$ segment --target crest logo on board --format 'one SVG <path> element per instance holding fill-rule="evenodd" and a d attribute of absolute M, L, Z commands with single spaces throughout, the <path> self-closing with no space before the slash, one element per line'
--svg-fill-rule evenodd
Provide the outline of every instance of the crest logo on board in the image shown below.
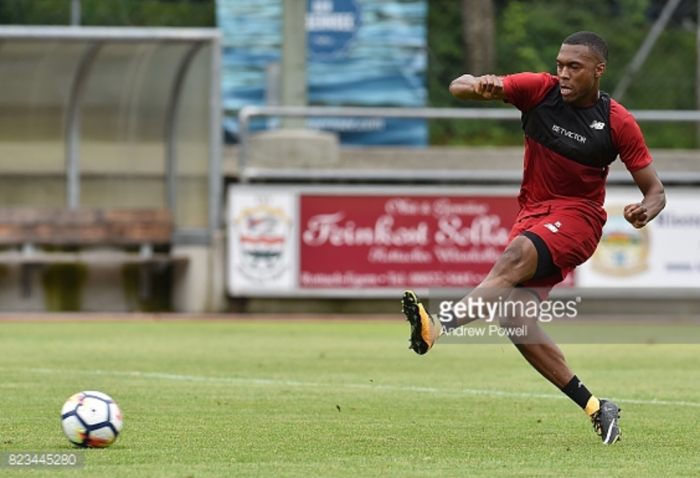
<path fill-rule="evenodd" d="M 603 230 L 603 234 L 597 249 L 592 258 L 592 268 L 602 274 L 619 277 L 631 276 L 641 273 L 649 268 L 648 260 L 649 250 L 649 234 L 646 228 L 636 229 L 623 218 L 623 206 L 606 207 L 609 215 L 608 221 Z"/>
<path fill-rule="evenodd" d="M 253 207 L 244 208 L 235 219 L 234 224 L 236 237 L 242 256 L 237 264 L 241 272 L 250 279 L 261 281 L 278 277 L 288 266 L 289 258 L 285 257 L 286 244 L 290 239 L 290 233 L 292 221 L 283 209 L 270 206 L 266 204 L 261 204 Z"/>

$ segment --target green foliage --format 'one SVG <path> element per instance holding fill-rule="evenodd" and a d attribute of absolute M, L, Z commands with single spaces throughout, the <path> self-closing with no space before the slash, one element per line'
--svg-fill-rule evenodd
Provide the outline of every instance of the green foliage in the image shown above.
<path fill-rule="evenodd" d="M 695 88 L 695 69 L 696 61 L 695 44 L 696 40 L 694 32 L 679 30 L 670 30 L 661 35 L 656 45 L 652 50 L 646 63 L 636 80 L 630 86 L 623 100 L 628 107 L 638 109 L 695 109 L 694 97 L 692 93 Z"/>
<path fill-rule="evenodd" d="M 523 137 L 520 123 L 515 121 L 504 121 L 488 120 L 484 121 L 472 120 L 442 120 L 430 122 L 430 137 L 433 144 L 456 146 L 467 144 L 471 146 L 516 146 L 523 144 Z"/>
<path fill-rule="evenodd" d="M 70 23 L 70 0 L 13 0 L 0 2 L 0 24 L 16 24 L 25 25 L 29 24 L 44 25 L 64 25 Z"/>
<path fill-rule="evenodd" d="M 601 89 L 612 93 L 647 35 L 655 19 L 649 16 L 651 0 L 622 0 L 614 2 L 599 0 L 570 0 L 566 2 L 551 2 L 544 0 L 512 0 L 498 3 L 496 14 L 496 75 L 525 71 L 555 71 L 555 59 L 562 41 L 571 33 L 582 30 L 596 31 L 607 40 L 610 51 L 608 69 L 601 82 Z M 685 28 L 682 24 L 671 23 L 667 27 L 621 101 L 629 109 L 695 109 L 695 101 L 687 99 L 696 88 L 696 34 L 694 25 Z M 499 104 L 465 103 L 454 100 L 447 90 L 449 82 L 463 73 L 464 48 L 461 19 L 461 5 L 464 0 L 444 0 L 440 2 L 430 2 L 429 12 L 428 41 L 430 51 L 428 81 L 430 105 L 436 107 L 499 107 Z M 431 125 L 432 144 L 505 145 L 522 144 L 522 135 L 519 128 L 513 128 L 511 124 L 490 121 L 470 124 L 460 121 L 444 121 Z M 691 124 L 657 123 L 643 128 L 649 146 L 656 148 L 686 148 L 695 145 L 695 126 Z"/>
<path fill-rule="evenodd" d="M 556 55 L 556 50 L 562 39 L 558 34 L 555 41 L 551 41 L 551 27 L 542 24 L 537 17 L 531 14 L 533 9 L 538 9 L 538 6 L 528 5 L 521 1 L 514 1 L 509 3 L 502 15 L 499 29 L 504 33 L 497 35 L 497 48 L 499 52 L 497 65 L 499 70 L 493 73 L 505 74 L 520 71 L 551 71 L 551 66 Z M 509 53 L 505 55 L 499 54 L 504 51 Z M 556 5 L 550 6 L 557 9 Z"/>
<path fill-rule="evenodd" d="M 447 89 L 450 81 L 464 72 L 464 43 L 461 24 L 461 2 L 457 0 L 442 0 L 428 2 L 428 57 L 429 73 L 427 78 L 431 105 L 436 106 L 456 106 L 460 103 L 452 97 Z"/>
<path fill-rule="evenodd" d="M 464 73 L 465 55 L 462 28 L 462 8 L 460 0 L 441 0 L 428 3 L 428 85 L 430 106 L 439 107 L 457 107 L 464 106 L 464 102 L 454 99 L 447 89 L 451 81 Z M 429 122 L 431 143 L 443 145 L 462 145 L 467 137 L 470 145 L 515 145 L 523 143 L 519 125 L 514 122 L 501 122 L 491 121 L 487 122 L 442 120 Z M 498 105 L 474 103 L 468 107 L 493 107 Z"/>
<path fill-rule="evenodd" d="M 194 1 L 190 0 L 81 0 L 81 24 L 87 26 L 116 26 L 211 27 L 216 26 L 215 9 L 215 0 Z M 71 16 L 71 0 L 13 0 L 0 2 L 0 24 L 49 25 L 69 25 Z"/>

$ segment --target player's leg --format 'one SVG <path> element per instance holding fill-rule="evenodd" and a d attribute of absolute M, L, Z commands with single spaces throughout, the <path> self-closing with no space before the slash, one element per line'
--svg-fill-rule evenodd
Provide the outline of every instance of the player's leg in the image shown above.
<path fill-rule="evenodd" d="M 429 314 L 413 291 L 405 291 L 402 301 L 402 310 L 411 327 L 410 342 L 409 348 L 421 355 L 427 353 L 442 334 L 444 329 L 451 330 L 478 319 L 482 318 L 470 304 L 475 303 L 486 304 L 507 297 L 514 286 L 535 274 L 538 260 L 537 251 L 531 240 L 522 235 L 513 239 L 491 270 L 484 281 L 460 301 L 464 306 L 465 314 L 457 313 L 457 307 L 451 314 L 438 320 Z"/>
<path fill-rule="evenodd" d="M 524 314 L 500 317 L 500 325 L 507 330 L 514 330 L 527 331 L 522 334 L 508 334 L 509 338 L 527 361 L 545 378 L 557 387 L 566 395 L 583 409 L 590 418 L 597 433 L 602 439 L 604 444 L 612 444 L 619 440 L 621 433 L 618 423 L 620 408 L 613 402 L 599 399 L 592 394 L 573 372 L 568 365 L 561 350 L 542 328 L 538 317 Z M 529 290 L 522 288 L 515 288 L 507 300 L 512 303 L 525 303 L 540 299 Z"/>
<path fill-rule="evenodd" d="M 517 311 L 532 310 L 528 307 L 510 308 L 513 314 L 500 317 L 501 326 L 511 330 L 526 330 L 522 335 L 508 334 L 510 339 L 529 363 L 544 377 L 557 387 L 574 402 L 579 405 L 592 420 L 595 430 L 602 438 L 604 444 L 616 443 L 621 434 L 617 421 L 619 417 L 619 409 L 615 403 L 597 398 L 590 392 L 569 367 L 561 350 L 540 326 L 539 315 L 516 313 Z M 576 266 L 593 252 L 591 244 L 598 243 L 585 220 L 577 221 L 577 217 L 564 217 L 568 232 L 560 235 L 547 234 L 536 227 L 524 233 L 537 250 L 538 264 L 536 273 L 513 290 L 507 300 L 514 304 L 527 304 L 547 298 L 552 287 L 561 282 L 571 269 Z M 578 244 L 583 244 L 588 250 L 577 251 Z"/>
<path fill-rule="evenodd" d="M 459 327 L 484 317 L 478 315 L 474 313 L 476 309 L 469 305 L 480 300 L 484 303 L 490 303 L 507 298 L 515 286 L 537 275 L 539 271 L 539 257 L 537 249 L 531 240 L 526 236 L 526 232 L 514 238 L 495 264 L 485 279 L 476 288 L 457 303 L 453 309 L 452 320 L 443 324 L 449 329 Z M 468 313 L 454 313 L 459 303 L 463 304 L 462 309 Z"/>
<path fill-rule="evenodd" d="M 507 334 L 510 339 L 526 360 L 545 378 L 562 390 L 573 378 L 574 374 L 569 367 L 561 350 L 542 328 L 538 317 L 533 314 L 510 314 L 499 317 L 500 326 L 506 330 L 515 330 L 524 331 L 521 335 Z M 507 308 L 510 312 L 520 310 L 533 310 L 530 303 L 535 302 L 538 307 L 540 298 L 529 289 L 521 288 L 514 288 L 506 301 L 510 304 L 521 304 L 522 307 L 511 306 Z"/>

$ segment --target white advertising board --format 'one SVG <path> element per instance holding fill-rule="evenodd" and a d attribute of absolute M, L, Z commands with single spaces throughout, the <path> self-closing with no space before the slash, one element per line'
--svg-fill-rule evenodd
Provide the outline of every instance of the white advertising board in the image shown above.
<path fill-rule="evenodd" d="M 642 200 L 638 189 L 609 189 L 605 206 L 608 213 L 608 221 L 604 229 L 601 241 L 593 257 L 577 269 L 576 282 L 577 287 L 614 288 L 687 288 L 700 287 L 700 191 L 685 189 L 666 189 L 667 205 L 655 220 L 642 229 L 636 229 L 624 220 L 622 212 L 625 205 Z"/>
<path fill-rule="evenodd" d="M 228 292 L 233 295 L 264 291 L 286 290 L 295 289 L 298 266 L 297 219 L 298 198 L 295 193 L 279 188 L 267 188 L 263 187 L 249 188 L 236 187 L 229 190 L 227 214 L 228 252 L 227 284 Z"/>

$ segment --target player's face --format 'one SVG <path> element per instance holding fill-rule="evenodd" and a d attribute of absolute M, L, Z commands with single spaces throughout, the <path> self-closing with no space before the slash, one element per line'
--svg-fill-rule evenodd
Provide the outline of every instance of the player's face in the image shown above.
<path fill-rule="evenodd" d="M 563 44 L 557 57 L 557 69 L 562 97 L 564 101 L 578 107 L 590 106 L 597 101 L 598 97 L 599 80 L 605 70 L 605 63 L 601 62 L 595 54 L 590 51 L 589 47 L 582 45 L 571 45 Z"/>

